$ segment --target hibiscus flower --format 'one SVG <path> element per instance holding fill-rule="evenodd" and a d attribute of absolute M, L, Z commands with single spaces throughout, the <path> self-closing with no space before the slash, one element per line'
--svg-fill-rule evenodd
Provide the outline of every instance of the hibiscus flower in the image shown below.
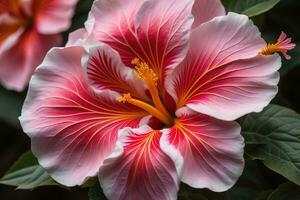
<path fill-rule="evenodd" d="M 256 27 L 246 16 L 233 13 L 226 14 L 222 5 L 218 0 L 147 0 L 95 0 L 85 28 L 72 33 L 67 48 L 53 48 L 48 54 L 33 76 L 20 119 L 24 130 L 31 137 L 33 151 L 40 163 L 56 181 L 67 186 L 81 185 L 90 177 L 98 175 L 101 186 L 108 199 L 120 199 L 137 200 L 142 199 L 155 200 L 176 199 L 180 181 L 196 188 L 206 188 L 218 192 L 227 190 L 234 185 L 243 170 L 244 164 L 243 154 L 244 142 L 239 124 L 235 120 L 248 113 L 261 111 L 276 96 L 281 58 L 276 52 L 261 53 L 267 46 Z"/>
<path fill-rule="evenodd" d="M 28 83 L 31 76 L 36 67 L 40 64 L 47 52 L 51 47 L 60 45 L 61 41 L 61 36 L 58 34 L 68 29 L 70 25 L 72 15 L 73 15 L 74 8 L 78 0 L 69 0 L 65 1 L 57 0 L 0 0 L 0 78 L 0 82 L 8 89 L 19 91 L 23 90 Z"/>

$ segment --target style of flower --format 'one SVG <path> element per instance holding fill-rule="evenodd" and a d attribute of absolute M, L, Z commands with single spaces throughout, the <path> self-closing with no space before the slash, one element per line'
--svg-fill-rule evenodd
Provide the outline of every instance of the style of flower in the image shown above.
<path fill-rule="evenodd" d="M 61 36 L 58 34 L 69 28 L 74 9 L 75 6 L 78 0 L 69 0 L 65 1 L 59 0 L 0 0 L 0 82 L 8 89 L 19 91 L 23 90 L 28 83 L 31 76 L 36 67 L 41 63 L 48 50 L 54 46 L 60 45 L 61 41 Z"/>
<path fill-rule="evenodd" d="M 291 38 L 287 38 L 287 36 L 283 31 L 278 39 L 276 44 L 268 44 L 260 53 L 263 55 L 268 55 L 276 53 L 282 53 L 285 58 L 285 59 L 290 60 L 291 58 L 292 57 L 287 54 L 287 51 L 291 50 L 295 48 L 296 44 L 292 43 L 291 42 Z"/>
<path fill-rule="evenodd" d="M 231 188 L 242 172 L 244 164 L 243 153 L 244 141 L 240 133 L 241 128 L 234 120 L 248 113 L 261 111 L 276 94 L 281 60 L 279 54 L 265 55 L 259 53 L 268 45 L 261 37 L 257 28 L 246 16 L 233 13 L 226 14 L 219 0 L 129 0 L 95 0 L 85 28 L 71 34 L 67 48 L 52 48 L 33 76 L 20 119 L 23 128 L 32 140 L 32 150 L 41 164 L 57 182 L 67 186 L 81 185 L 90 177 L 98 175 L 101 186 L 108 199 L 119 200 L 155 200 L 176 199 L 180 181 L 196 188 L 206 188 L 218 192 Z"/>

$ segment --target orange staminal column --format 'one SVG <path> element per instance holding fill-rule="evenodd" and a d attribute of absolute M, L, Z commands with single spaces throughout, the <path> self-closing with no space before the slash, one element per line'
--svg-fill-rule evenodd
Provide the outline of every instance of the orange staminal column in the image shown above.
<path fill-rule="evenodd" d="M 138 78 L 142 80 L 146 83 L 148 87 L 154 104 L 157 109 L 165 115 L 171 118 L 171 117 L 161 100 L 159 94 L 159 92 L 157 86 L 158 77 L 154 71 L 149 67 L 147 63 L 143 62 L 142 62 L 137 58 L 136 58 L 132 60 L 132 64 L 135 65 L 135 73 Z"/>
<path fill-rule="evenodd" d="M 277 52 L 280 52 L 279 46 L 276 44 L 267 44 L 267 46 L 261 50 L 260 54 L 263 55 L 269 55 L 273 54 Z"/>

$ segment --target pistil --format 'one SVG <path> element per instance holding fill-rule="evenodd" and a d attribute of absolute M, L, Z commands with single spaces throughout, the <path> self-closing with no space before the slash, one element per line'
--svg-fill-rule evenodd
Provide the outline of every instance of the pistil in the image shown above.
<path fill-rule="evenodd" d="M 288 38 L 286 34 L 283 31 L 277 41 L 277 43 L 273 44 L 269 44 L 265 47 L 258 53 L 261 55 L 271 55 L 275 53 L 282 53 L 284 57 L 288 60 L 289 60 L 292 58 L 286 53 L 290 50 L 294 49 L 296 45 L 295 44 L 291 42 L 291 38 Z"/>
<path fill-rule="evenodd" d="M 146 83 L 148 87 L 154 104 L 157 109 L 165 115 L 171 118 L 171 117 L 161 100 L 159 94 L 159 92 L 157 86 L 158 77 L 154 71 L 149 67 L 147 63 L 143 62 L 142 62 L 137 58 L 136 58 L 132 60 L 132 64 L 135 65 L 135 73 L 138 78 L 142 80 Z"/>
<path fill-rule="evenodd" d="M 150 114 L 158 119 L 168 125 L 172 124 L 172 118 L 169 118 L 171 117 L 165 115 L 165 114 L 161 112 L 153 106 L 142 101 L 132 98 L 130 94 L 128 93 L 129 94 L 125 94 L 121 97 L 117 98 L 117 101 L 124 103 L 129 103 L 142 109 L 146 111 Z"/>

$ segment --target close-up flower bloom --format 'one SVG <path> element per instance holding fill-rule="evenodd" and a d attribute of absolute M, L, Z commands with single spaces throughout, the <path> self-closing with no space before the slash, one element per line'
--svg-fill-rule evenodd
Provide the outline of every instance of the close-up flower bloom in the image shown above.
<path fill-rule="evenodd" d="M 35 68 L 39 65 L 50 48 L 61 45 L 62 39 L 60 33 L 68 29 L 71 24 L 71 18 L 74 12 L 75 6 L 78 0 L 70 0 L 66 1 L 56 0 L 0 0 L 0 73 L 0 83 L 4 85 L 7 89 L 21 91 L 26 87 Z"/>
<path fill-rule="evenodd" d="M 251 112 L 260 112 L 276 96 L 281 60 L 279 53 L 285 53 L 295 46 L 283 34 L 276 45 L 267 44 L 260 34 L 259 30 L 247 16 L 230 12 L 226 14 L 223 5 L 218 0 L 132 0 L 95 0 L 84 29 L 71 33 L 67 47 L 51 49 L 32 77 L 20 119 L 24 132 L 31 138 L 32 152 L 54 180 L 61 184 L 68 186 L 82 185 L 91 177 L 98 175 L 102 189 L 108 199 L 127 199 L 131 200 L 148 199 L 176 199 L 180 181 L 194 188 L 207 188 L 216 192 L 226 191 L 234 185 L 242 173 L 244 166 L 244 140 L 240 133 L 240 125 L 234 121 Z"/>

